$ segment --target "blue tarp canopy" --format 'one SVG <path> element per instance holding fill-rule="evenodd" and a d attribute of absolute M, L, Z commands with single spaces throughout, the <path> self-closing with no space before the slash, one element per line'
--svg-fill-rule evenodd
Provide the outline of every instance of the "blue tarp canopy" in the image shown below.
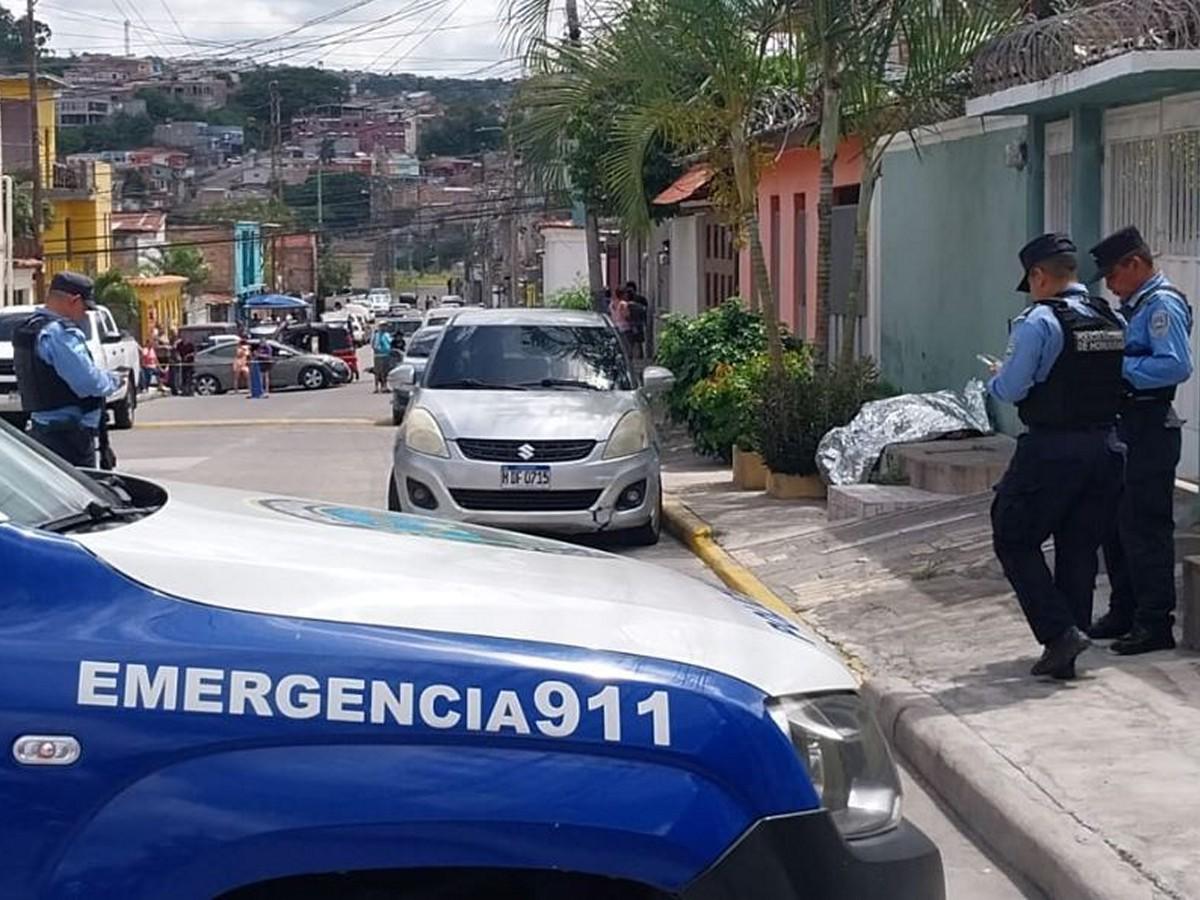
<path fill-rule="evenodd" d="M 302 300 L 291 296 L 276 294 L 261 294 L 248 297 L 243 303 L 247 309 L 284 309 L 288 310 L 295 309 L 308 309 L 308 304 Z"/>

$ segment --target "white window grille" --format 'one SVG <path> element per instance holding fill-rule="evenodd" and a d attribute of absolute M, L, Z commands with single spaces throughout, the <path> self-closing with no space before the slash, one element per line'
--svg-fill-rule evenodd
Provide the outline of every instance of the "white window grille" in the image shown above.
<path fill-rule="evenodd" d="M 1072 179 L 1072 152 L 1047 155 L 1045 167 L 1045 231 L 1070 233 L 1071 229 Z"/>
<path fill-rule="evenodd" d="M 1109 232 L 1134 224 L 1152 242 L 1157 232 L 1157 218 L 1159 189 L 1159 141 L 1155 139 L 1136 139 L 1110 143 L 1108 147 L 1107 166 L 1108 228 Z"/>
<path fill-rule="evenodd" d="M 1169 255 L 1194 257 L 1200 255 L 1200 129 L 1169 134 L 1162 139 L 1165 171 L 1163 233 L 1161 251 Z"/>

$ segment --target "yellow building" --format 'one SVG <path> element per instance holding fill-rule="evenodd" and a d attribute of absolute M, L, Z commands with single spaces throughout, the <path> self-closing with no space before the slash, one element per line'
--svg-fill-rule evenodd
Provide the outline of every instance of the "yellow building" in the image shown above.
<path fill-rule="evenodd" d="M 158 328 L 162 336 L 182 325 L 185 306 L 183 294 L 188 279 L 182 276 L 162 275 L 150 277 L 134 277 L 127 279 L 137 296 L 140 313 L 140 327 L 139 342 L 144 345 L 149 342 L 154 328 Z"/>
<path fill-rule="evenodd" d="M 42 240 L 47 282 L 57 272 L 69 269 L 95 276 L 111 267 L 111 232 L 113 177 L 111 166 L 107 162 L 87 160 L 68 165 L 56 161 L 57 96 L 66 82 L 44 75 L 39 78 L 37 94 L 41 178 L 51 209 L 50 220 L 44 229 Z M 6 116 L 2 160 L 5 173 L 18 175 L 32 171 L 28 112 L 16 112 L 17 107 L 28 109 L 30 97 L 29 85 L 26 76 L 0 76 L 0 103 L 17 114 Z"/>

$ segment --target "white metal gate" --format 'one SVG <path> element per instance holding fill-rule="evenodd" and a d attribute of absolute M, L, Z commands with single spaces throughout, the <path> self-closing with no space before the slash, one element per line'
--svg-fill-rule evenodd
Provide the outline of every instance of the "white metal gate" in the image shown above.
<path fill-rule="evenodd" d="M 1105 226 L 1108 233 L 1131 224 L 1138 226 L 1158 257 L 1165 275 L 1188 296 L 1193 305 L 1200 303 L 1200 94 L 1188 94 L 1153 103 L 1109 110 L 1105 118 Z M 1186 419 L 1180 475 L 1193 480 L 1200 478 L 1200 373 L 1194 373 L 1192 379 L 1180 388 L 1176 404 L 1179 414 Z M 1192 337 L 1193 358 L 1200 358 L 1200 334 L 1195 328 Z"/>
<path fill-rule="evenodd" d="M 1045 130 L 1044 174 L 1044 230 L 1049 232 L 1071 233 L 1071 192 L 1073 140 L 1071 120 L 1067 119 L 1047 124 Z"/>

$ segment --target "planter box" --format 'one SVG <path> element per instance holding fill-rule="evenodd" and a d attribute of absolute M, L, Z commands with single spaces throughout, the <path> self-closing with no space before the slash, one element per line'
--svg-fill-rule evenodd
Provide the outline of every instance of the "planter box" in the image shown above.
<path fill-rule="evenodd" d="M 769 496 L 775 499 L 788 500 L 820 500 L 825 498 L 827 493 L 827 486 L 819 475 L 800 476 L 779 474 L 768 471 L 766 490 Z"/>
<path fill-rule="evenodd" d="M 760 454 L 755 452 L 741 450 L 734 446 L 732 461 L 732 473 L 734 487 L 739 490 L 752 491 L 760 491 L 765 489 L 767 485 L 768 470 Z"/>

